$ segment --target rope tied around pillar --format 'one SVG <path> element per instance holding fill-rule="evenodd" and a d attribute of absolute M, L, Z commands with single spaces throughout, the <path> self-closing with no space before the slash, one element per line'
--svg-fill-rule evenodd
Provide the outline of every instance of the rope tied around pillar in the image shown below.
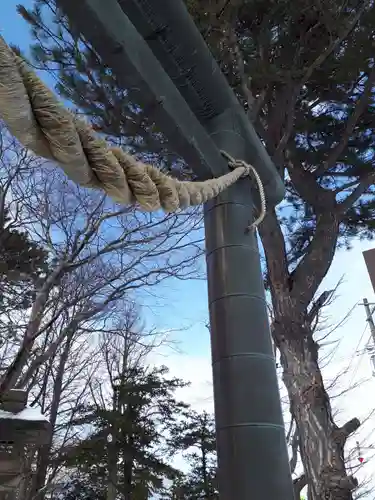
<path fill-rule="evenodd" d="M 266 196 L 264 187 L 261 179 L 255 167 L 248 163 L 243 160 L 235 159 L 225 151 L 221 150 L 221 154 L 226 158 L 230 167 L 234 169 L 242 167 L 244 170 L 243 177 L 245 177 L 253 175 L 256 182 L 259 193 L 260 199 L 260 209 L 258 217 L 248 226 L 247 230 L 250 231 L 256 229 L 263 221 L 266 215 L 267 206 L 266 203 Z"/>
<path fill-rule="evenodd" d="M 120 148 L 112 147 L 95 133 L 91 125 L 65 108 L 53 93 L 29 67 L 23 59 L 13 52 L 0 35 L 0 115 L 11 133 L 27 148 L 39 156 L 58 163 L 70 179 L 82 186 L 102 190 L 115 201 L 126 205 L 137 204 L 146 211 L 154 211 L 161 208 L 166 212 L 174 212 L 179 209 L 199 205 L 214 198 L 242 177 L 253 173 L 258 184 L 262 202 L 262 211 L 259 217 L 249 227 L 254 228 L 263 220 L 265 211 L 265 201 L 264 190 L 259 176 L 254 167 L 241 160 L 235 160 L 226 154 L 231 171 L 220 177 L 200 182 L 180 181 L 163 173 L 157 168 L 139 161 Z"/>

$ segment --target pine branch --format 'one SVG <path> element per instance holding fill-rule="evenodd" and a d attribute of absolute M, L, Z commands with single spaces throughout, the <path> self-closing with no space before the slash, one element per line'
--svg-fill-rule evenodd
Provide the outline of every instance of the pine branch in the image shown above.
<path fill-rule="evenodd" d="M 361 116 L 367 107 L 372 93 L 375 80 L 375 65 L 371 71 L 367 79 L 364 90 L 361 96 L 358 100 L 353 111 L 349 118 L 344 132 L 338 145 L 334 148 L 332 150 L 328 157 L 321 167 L 315 173 L 316 177 L 318 177 L 331 168 L 336 162 L 347 146 L 353 132 Z"/>
<path fill-rule="evenodd" d="M 245 65 L 244 61 L 238 42 L 237 36 L 233 28 L 229 29 L 228 42 L 233 51 L 229 53 L 231 54 L 233 53 L 234 57 L 234 63 L 237 69 L 238 76 L 240 80 L 241 85 L 241 89 L 247 102 L 248 110 L 252 110 L 255 102 L 255 99 L 249 85 L 250 80 L 245 71 Z M 256 119 L 257 117 L 256 115 L 251 118 Z"/>
<path fill-rule="evenodd" d="M 310 79 L 315 70 L 319 68 L 326 60 L 339 46 L 349 35 L 356 25 L 368 6 L 372 3 L 368 1 L 365 1 L 362 6 L 354 17 L 343 30 L 340 36 L 333 40 L 326 50 L 317 57 L 311 65 L 307 69 L 301 81 L 301 87 Z"/>
<path fill-rule="evenodd" d="M 308 306 L 313 299 L 318 288 L 330 268 L 335 253 L 339 231 L 340 220 L 336 210 L 328 206 L 325 212 L 319 215 L 314 236 L 308 247 L 304 256 L 297 266 L 292 276 L 292 294 L 295 300 L 298 301 L 299 307 L 304 308 Z"/>
<path fill-rule="evenodd" d="M 301 476 L 295 479 L 294 478 L 293 484 L 295 496 L 295 499 L 299 499 L 302 490 L 307 484 L 307 478 L 305 474 L 302 474 Z"/>
<path fill-rule="evenodd" d="M 293 185 L 298 193 L 304 201 L 310 205 L 317 212 L 323 212 L 327 210 L 327 207 L 333 208 L 335 201 L 335 197 L 333 192 L 325 189 L 319 185 L 316 181 L 314 174 L 304 169 L 302 165 L 294 165 L 294 164 L 289 151 L 285 151 L 285 154 L 287 161 L 288 172 Z"/>
<path fill-rule="evenodd" d="M 375 181 L 375 172 L 371 172 L 364 178 L 352 192 L 343 202 L 338 205 L 339 209 L 339 213 L 342 215 L 354 205 L 359 199 Z"/>
<path fill-rule="evenodd" d="M 297 465 L 298 458 L 299 442 L 299 431 L 297 426 L 296 425 L 294 432 L 291 444 L 292 455 L 289 462 L 291 471 L 293 474 Z"/>
<path fill-rule="evenodd" d="M 286 292 L 289 287 L 288 281 L 289 277 L 287 254 L 284 237 L 281 227 L 274 210 L 268 213 L 265 219 L 259 228 L 259 231 L 265 251 L 267 263 L 267 267 L 271 282 L 273 286 L 278 286 Z"/>

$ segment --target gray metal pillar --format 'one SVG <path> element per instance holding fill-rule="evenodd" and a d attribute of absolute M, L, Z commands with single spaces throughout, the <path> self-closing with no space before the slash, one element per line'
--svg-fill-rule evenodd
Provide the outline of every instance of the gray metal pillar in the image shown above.
<path fill-rule="evenodd" d="M 243 179 L 205 206 L 206 256 L 207 261 L 215 412 L 216 417 L 220 500 L 292 500 L 294 496 L 289 464 L 277 379 L 275 361 L 269 326 L 256 234 L 244 232 L 253 214 L 253 204 L 250 179 Z M 231 120 L 230 113 L 217 117 L 210 125 L 212 138 L 220 149 L 224 149 L 236 159 L 246 159 L 246 144 L 235 126 L 236 119 Z"/>

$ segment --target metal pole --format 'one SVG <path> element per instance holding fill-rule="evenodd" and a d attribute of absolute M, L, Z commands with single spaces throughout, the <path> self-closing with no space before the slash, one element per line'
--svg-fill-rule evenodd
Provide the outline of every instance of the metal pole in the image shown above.
<path fill-rule="evenodd" d="M 206 256 L 207 261 L 211 342 L 218 459 L 218 469 L 220 500 L 262 500 L 267 499 L 290 500 L 294 498 L 276 371 L 275 361 L 269 326 L 256 234 L 244 232 L 253 214 L 253 202 L 249 179 L 244 179 L 205 206 Z M 221 115 L 213 120 L 210 125 L 212 138 L 219 148 L 224 149 L 235 158 L 246 159 L 246 143 L 234 124 L 229 112 Z"/>
<path fill-rule="evenodd" d="M 368 301 L 365 297 L 363 300 L 363 304 L 365 308 L 367 321 L 369 323 L 370 329 L 371 334 L 374 346 L 375 348 L 375 324 L 373 318 L 373 311 L 371 311 L 369 302 Z"/>

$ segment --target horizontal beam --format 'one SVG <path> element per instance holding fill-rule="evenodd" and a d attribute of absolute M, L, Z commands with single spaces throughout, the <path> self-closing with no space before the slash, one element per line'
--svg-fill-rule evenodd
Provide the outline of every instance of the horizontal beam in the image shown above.
<path fill-rule="evenodd" d="M 208 48 L 204 40 L 186 8 L 183 0 L 118 0 L 121 7 L 145 40 L 194 113 L 209 132 L 213 129 L 217 132 L 216 125 L 212 125 L 213 119 L 217 123 L 218 116 L 225 123 L 223 116 L 228 116 L 228 129 L 234 128 L 237 134 L 241 135 L 246 145 L 245 159 L 256 167 L 265 189 L 268 205 L 274 206 L 283 199 L 285 191 L 282 180 L 255 130 Z"/>
<path fill-rule="evenodd" d="M 153 120 L 170 142 L 172 147 L 187 163 L 199 179 L 205 179 L 220 175 L 228 170 L 227 163 L 176 87 L 174 83 L 162 68 L 149 47 L 115 0 L 57 0 L 57 4 L 68 17 L 73 27 L 87 39 L 97 52 L 105 65 L 111 68 L 123 89 L 127 90 L 136 103 L 144 109 L 152 109 Z"/>

